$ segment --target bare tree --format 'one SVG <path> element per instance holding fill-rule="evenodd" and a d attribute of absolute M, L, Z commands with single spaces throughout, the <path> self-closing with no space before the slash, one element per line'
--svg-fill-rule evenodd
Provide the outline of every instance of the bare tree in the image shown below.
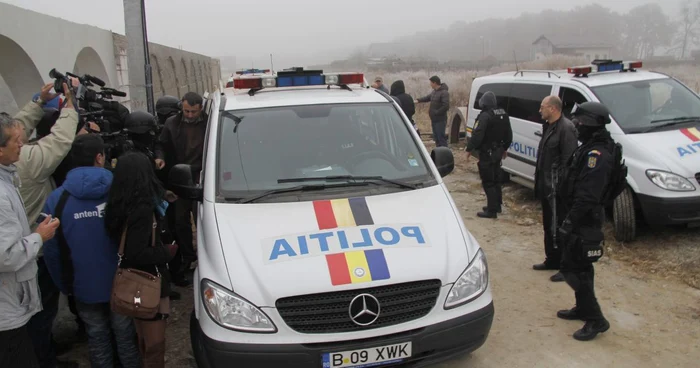
<path fill-rule="evenodd" d="M 664 13 L 658 4 L 650 3 L 633 8 L 626 16 L 625 47 L 627 54 L 639 58 L 648 58 L 654 55 L 656 48 L 669 45 L 675 32 L 675 27 Z"/>
<path fill-rule="evenodd" d="M 698 38 L 700 35 L 700 0 L 695 4 L 690 0 L 685 0 L 680 6 L 678 19 L 679 29 L 674 39 L 673 46 L 669 51 L 669 53 L 676 53 L 680 52 L 680 58 L 684 59 L 689 52 L 689 49 Z"/>

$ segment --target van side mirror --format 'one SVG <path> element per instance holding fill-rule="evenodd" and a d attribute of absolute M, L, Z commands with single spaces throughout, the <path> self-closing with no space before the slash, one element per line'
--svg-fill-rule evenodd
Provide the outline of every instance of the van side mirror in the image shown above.
<path fill-rule="evenodd" d="M 168 178 L 168 188 L 179 197 L 190 200 L 203 201 L 203 189 L 194 185 L 192 177 L 191 166 L 186 164 L 177 164 L 171 168 Z"/>
<path fill-rule="evenodd" d="M 430 156 L 436 166 L 438 171 L 443 178 L 448 175 L 454 170 L 454 158 L 452 152 L 449 148 L 445 147 L 437 147 L 432 150 Z"/>

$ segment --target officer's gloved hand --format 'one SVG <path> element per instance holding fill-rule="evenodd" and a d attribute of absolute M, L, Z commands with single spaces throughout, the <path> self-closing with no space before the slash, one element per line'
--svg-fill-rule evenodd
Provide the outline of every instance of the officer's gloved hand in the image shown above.
<path fill-rule="evenodd" d="M 568 238 L 570 236 L 573 229 L 573 225 L 571 221 L 569 219 L 565 219 L 560 227 L 559 226 L 558 233 L 559 237 L 561 237 L 563 241 L 564 240 Z"/>

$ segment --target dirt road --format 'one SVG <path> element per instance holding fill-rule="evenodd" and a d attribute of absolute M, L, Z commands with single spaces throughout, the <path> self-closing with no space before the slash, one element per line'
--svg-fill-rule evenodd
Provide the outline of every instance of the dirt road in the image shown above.
<path fill-rule="evenodd" d="M 459 162 L 455 172 L 445 179 L 468 227 L 485 250 L 490 268 L 496 313 L 491 333 L 485 345 L 471 355 L 439 365 L 439 368 L 482 367 L 694 367 L 700 362 L 700 291 L 677 281 L 668 281 L 657 275 L 638 273 L 626 264 L 605 257 L 596 265 L 596 291 L 604 313 L 612 325 L 609 331 L 590 342 L 577 342 L 571 336 L 583 323 L 556 319 L 556 310 L 573 307 L 573 291 L 564 283 L 551 283 L 548 278 L 552 272 L 534 272 L 530 266 L 543 260 L 542 235 L 538 204 L 527 196 L 528 190 L 509 184 L 504 189 L 505 212 L 496 220 L 479 219 L 475 215 L 485 203 L 473 160 L 465 164 L 462 152 L 454 150 Z M 174 302 L 174 312 L 168 326 L 168 367 L 195 367 L 189 343 L 188 321 L 192 300 L 191 289 L 179 289 L 183 294 L 183 300 Z M 60 340 L 70 340 L 75 326 L 65 307 L 58 321 L 55 332 Z M 79 359 L 87 367 L 87 349 L 83 343 L 61 358 Z"/>

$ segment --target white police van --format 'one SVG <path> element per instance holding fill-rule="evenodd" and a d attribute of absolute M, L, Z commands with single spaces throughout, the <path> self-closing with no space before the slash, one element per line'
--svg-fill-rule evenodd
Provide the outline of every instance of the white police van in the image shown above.
<path fill-rule="evenodd" d="M 195 272 L 195 305 L 191 320 L 191 342 L 199 367 L 355 367 L 429 364 L 477 349 L 485 342 L 491 327 L 494 311 L 486 259 L 477 241 L 467 230 L 442 178 L 454 169 L 452 151 L 443 147 L 428 153 L 406 116 L 390 96 L 369 87 L 362 73 L 326 73 L 296 68 L 268 75 L 251 74 L 234 77 L 234 87 L 215 94 L 206 107 L 209 118 L 201 184 L 193 186 L 189 166 L 177 164 L 169 175 L 180 196 L 198 200 L 198 267 Z"/>
<path fill-rule="evenodd" d="M 526 71 L 510 72 L 475 78 L 473 82 L 466 127 L 468 138 L 479 111 L 478 100 L 487 91 L 495 92 L 499 106 L 506 109 L 510 116 L 513 130 L 513 142 L 503 163 L 503 169 L 513 181 L 533 188 L 537 153 L 544 122 L 539 113 L 540 102 L 548 95 L 557 95 L 563 100 L 565 116 L 569 117 L 574 104 L 589 101 L 599 101 L 610 109 L 612 121 L 607 127 L 615 140 L 623 145 L 625 161 L 628 167 L 628 187 L 616 200 L 612 210 L 615 235 L 618 240 L 629 241 L 634 240 L 638 213 L 651 225 L 694 224 L 700 221 L 700 129 L 700 97 L 681 82 L 665 74 L 641 70 L 642 61 L 627 62 L 600 60 L 588 65 L 569 68 L 563 71 Z"/>

